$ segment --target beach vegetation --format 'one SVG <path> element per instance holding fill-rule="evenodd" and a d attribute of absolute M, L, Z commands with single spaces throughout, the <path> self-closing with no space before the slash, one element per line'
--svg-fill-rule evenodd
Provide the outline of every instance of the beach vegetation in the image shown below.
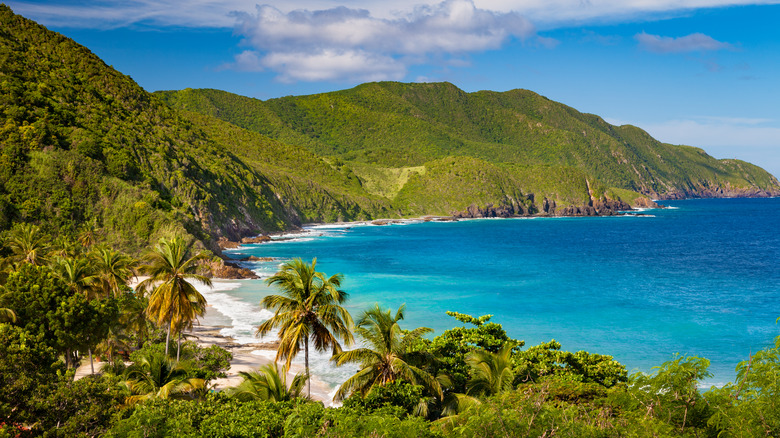
<path fill-rule="evenodd" d="M 183 237 L 176 235 L 169 238 L 162 237 L 153 250 L 147 253 L 144 264 L 140 266 L 140 271 L 149 277 L 137 285 L 138 290 L 150 292 L 147 313 L 148 317 L 166 330 L 166 356 L 171 334 L 178 335 L 177 350 L 177 361 L 181 351 L 181 331 L 191 327 L 194 321 L 205 313 L 206 300 L 190 281 L 195 281 L 210 287 L 211 279 L 198 273 L 199 262 L 210 258 L 210 254 L 205 251 L 199 251 L 193 255 L 190 254 L 193 242 L 186 243 Z"/>
<path fill-rule="evenodd" d="M 331 350 L 337 363 L 361 367 L 340 389 L 341 408 L 302 398 L 299 379 L 288 388 L 276 367 L 277 382 L 266 378 L 268 401 L 208 393 L 210 380 L 225 376 L 232 355 L 218 346 L 203 348 L 181 338 L 204 311 L 206 302 L 190 282 L 208 283 L 200 263 L 219 250 L 218 239 L 233 240 L 313 222 L 456 214 L 556 214 L 544 205 L 580 206 L 618 199 L 632 202 L 646 196 L 669 197 L 780 193 L 778 179 L 756 166 L 737 160 L 716 160 L 698 148 L 663 144 L 635 126 L 615 126 L 527 90 L 464 92 L 451 84 L 372 83 L 337 92 L 260 101 L 216 90 L 182 90 L 151 94 L 72 40 L 13 13 L 6 4 L 0 7 L 0 358 L 0 437 L 59 436 L 169 437 L 428 436 L 727 437 L 780 436 L 780 342 L 749 357 L 737 367 L 737 379 L 718 388 L 702 389 L 708 366 L 705 358 L 677 356 L 649 373 L 631 374 L 610 356 L 583 351 L 567 352 L 555 340 L 527 347 L 486 316 L 451 313 L 458 325 L 432 338 L 426 328 L 400 329 L 405 309 L 387 310 L 378 305 L 363 314 L 354 331 L 340 275 L 327 277 L 301 259 L 288 263 L 268 283 L 282 291 L 262 302 L 275 316 L 258 329 L 262 335 L 277 327 L 282 341 L 277 358 L 288 362 L 303 349 L 309 379 L 308 349 Z M 109 356 L 106 372 L 76 380 L 74 370 L 86 352 Z M 139 268 L 132 258 L 147 254 L 143 270 L 154 279 L 134 292 L 124 286 Z M 449 412 L 443 399 L 461 395 L 474 401 Z M 344 353 L 355 334 L 367 345 Z M 178 335 L 176 360 L 169 354 L 171 334 Z"/>
<path fill-rule="evenodd" d="M 283 294 L 265 296 L 261 303 L 264 307 L 274 311 L 274 315 L 258 327 L 257 334 L 262 337 L 273 329 L 278 329 L 279 344 L 275 361 L 285 359 L 285 368 L 289 369 L 291 361 L 303 347 L 305 372 L 308 379 L 309 374 L 309 342 L 318 351 L 332 350 L 334 356 L 342 351 L 341 342 L 348 346 L 354 342 L 352 333 L 353 321 L 348 311 L 342 306 L 348 297 L 347 293 L 340 289 L 342 277 L 339 273 L 326 278 L 325 274 L 316 271 L 316 258 L 309 264 L 300 259 L 295 259 L 284 264 L 279 272 L 265 281 L 270 286 L 276 286 Z M 308 386 L 308 396 L 312 395 L 310 380 Z"/>
<path fill-rule="evenodd" d="M 173 398 L 185 398 L 194 399 L 202 396 L 206 388 L 205 380 L 194 376 L 190 362 L 176 360 L 162 353 L 149 351 L 144 354 L 135 355 L 133 363 L 125 371 L 123 377 L 123 385 L 129 393 L 125 400 L 126 404 L 133 404 L 143 400 L 158 398 L 162 399 Z"/>
<path fill-rule="evenodd" d="M 443 397 L 441 383 L 423 367 L 435 359 L 431 355 L 412 349 L 412 345 L 425 334 L 432 332 L 430 328 L 422 327 L 407 331 L 402 330 L 398 322 L 404 318 L 405 306 L 401 305 L 393 316 L 391 309 L 384 310 L 378 305 L 365 311 L 356 324 L 355 333 L 368 346 L 337 353 L 332 359 L 339 367 L 348 364 L 357 364 L 361 367 L 358 372 L 343 383 L 335 394 L 334 399 L 340 401 L 352 394 L 366 395 L 376 387 L 384 386 L 399 380 L 422 386 L 433 395 L 440 399 Z"/>
<path fill-rule="evenodd" d="M 243 380 L 238 386 L 231 388 L 225 392 L 230 396 L 242 401 L 253 400 L 282 401 L 287 401 L 296 398 L 303 397 L 303 391 L 308 375 L 301 373 L 296 374 L 288 386 L 287 379 L 287 370 L 283 368 L 280 370 L 277 363 L 262 365 L 257 371 L 243 372 L 239 373 Z"/>

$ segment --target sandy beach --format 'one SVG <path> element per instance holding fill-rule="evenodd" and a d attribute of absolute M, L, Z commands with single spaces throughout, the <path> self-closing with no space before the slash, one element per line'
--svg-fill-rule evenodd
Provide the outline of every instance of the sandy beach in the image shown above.
<path fill-rule="evenodd" d="M 192 330 L 184 333 L 185 339 L 193 341 L 202 347 L 217 345 L 231 352 L 233 356 L 230 367 L 225 378 L 216 379 L 210 383 L 216 391 L 223 390 L 229 387 L 238 385 L 242 380 L 239 372 L 256 371 L 260 366 L 274 362 L 277 346 L 275 341 L 246 344 L 237 343 L 235 339 L 220 333 L 225 326 L 213 324 L 215 311 L 211 306 L 207 305 L 206 315 L 200 319 L 200 324 L 196 324 Z M 311 376 L 311 396 L 313 400 L 322 401 L 327 407 L 333 403 L 329 394 L 333 389 L 315 375 Z M 81 366 L 76 370 L 76 380 L 91 373 L 90 361 L 86 357 Z M 286 381 L 291 382 L 295 375 L 304 371 L 303 365 L 292 364 Z M 94 369 L 98 372 L 103 363 L 95 360 Z M 129 285 L 133 287 L 144 277 L 136 279 Z"/>
<path fill-rule="evenodd" d="M 233 356 L 230 368 L 227 372 L 227 377 L 216 379 L 211 382 L 215 390 L 222 390 L 229 387 L 238 385 L 242 379 L 238 373 L 257 370 L 260 366 L 271 363 L 276 354 L 276 342 L 270 342 L 251 344 L 239 344 L 232 338 L 224 336 L 220 332 L 223 327 L 206 325 L 196 325 L 191 332 L 186 333 L 187 339 L 197 342 L 199 346 L 206 347 L 217 345 L 231 352 Z M 313 400 L 321 401 L 327 405 L 333 402 L 328 394 L 333 390 L 314 374 L 311 378 L 311 396 Z M 304 372 L 302 365 L 293 364 L 288 372 L 287 381 L 291 382 L 295 374 Z"/>

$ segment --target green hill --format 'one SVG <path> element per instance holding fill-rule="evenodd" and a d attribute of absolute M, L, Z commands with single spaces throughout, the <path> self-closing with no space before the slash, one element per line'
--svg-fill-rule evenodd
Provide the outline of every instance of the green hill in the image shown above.
<path fill-rule="evenodd" d="M 759 168 L 736 160 L 716 160 L 697 148 L 660 143 L 640 129 L 632 126 L 612 126 L 597 116 L 580 112 L 527 90 L 514 90 L 501 93 L 486 91 L 467 93 L 448 83 L 418 84 L 388 83 L 368 83 L 345 91 L 261 101 L 215 90 L 188 90 L 159 93 L 172 106 L 203 112 L 284 142 L 302 145 L 320 155 L 357 163 L 355 170 L 370 165 L 386 168 L 418 166 L 448 157 L 472 157 L 492 164 L 534 167 L 546 179 L 545 169 L 551 169 L 551 177 L 564 168 L 576 168 L 593 180 L 613 188 L 638 192 L 656 198 L 777 195 L 780 191 L 777 179 Z M 510 172 L 525 192 L 537 190 L 533 183 L 527 182 L 522 172 Z M 565 202 L 575 202 L 574 198 L 560 198 Z"/>
<path fill-rule="evenodd" d="M 366 195 L 349 171 L 340 172 L 304 148 L 282 144 L 213 118 L 183 113 L 173 109 L 73 41 L 13 13 L 7 6 L 0 5 L 0 190 L 0 231 L 16 221 L 40 223 L 47 231 L 71 233 L 83 222 L 95 220 L 111 243 L 135 251 L 147 244 L 163 226 L 183 229 L 215 248 L 214 241 L 221 236 L 233 239 L 266 231 L 282 230 L 306 221 L 366 218 L 385 214 L 388 202 Z"/>
<path fill-rule="evenodd" d="M 610 214 L 630 203 L 643 204 L 642 195 L 664 197 L 780 194 L 777 180 L 756 166 L 734 160 L 715 160 L 699 149 L 661 144 L 636 127 L 613 127 L 596 116 L 581 113 L 528 91 L 466 93 L 449 84 L 372 83 L 339 92 L 261 101 L 214 90 L 194 90 L 148 93 L 129 78 L 108 66 L 86 48 L 0 6 L 0 232 L 16 222 L 34 222 L 49 232 L 71 234 L 88 221 L 96 223 L 110 244 L 135 252 L 148 245 L 164 229 L 172 228 L 187 232 L 214 250 L 218 240 L 287 229 L 303 223 L 429 215 L 500 216 L 531 214 Z"/>

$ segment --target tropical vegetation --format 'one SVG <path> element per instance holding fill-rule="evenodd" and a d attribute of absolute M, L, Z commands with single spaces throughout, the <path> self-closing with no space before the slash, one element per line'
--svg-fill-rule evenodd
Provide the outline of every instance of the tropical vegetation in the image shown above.
<path fill-rule="evenodd" d="M 231 390 L 211 391 L 214 380 L 226 375 L 232 353 L 217 346 L 206 348 L 180 338 L 205 310 L 206 302 L 191 282 L 208 283 L 209 250 L 219 252 L 218 242 L 288 228 L 306 222 L 430 214 L 585 214 L 616 201 L 642 202 L 642 196 L 714 196 L 779 194 L 778 180 L 757 167 L 735 160 L 715 160 L 699 149 L 661 144 L 635 126 L 614 126 L 528 91 L 466 93 L 449 84 L 368 84 L 336 93 L 259 101 L 209 89 L 151 94 L 73 41 L 0 7 L 0 437 L 398 437 L 549 436 L 604 437 L 742 437 L 780 436 L 780 340 L 739 363 L 735 382 L 706 390 L 700 386 L 709 375 L 707 359 L 677 355 L 648 373 L 632 373 L 608 355 L 565 351 L 555 340 L 532 346 L 512 337 L 490 317 L 448 312 L 457 322 L 438 336 L 426 328 L 402 328 L 406 309 L 389 310 L 378 304 L 366 310 L 353 325 L 341 276 L 316 272 L 316 261 L 291 260 L 267 282 L 280 291 L 262 301 L 275 314 L 257 330 L 280 338 L 277 360 L 285 362 L 243 374 L 244 381 Z M 337 391 L 338 408 L 302 396 L 304 382 L 310 380 L 308 355 L 311 348 L 330 351 L 335 364 L 358 369 Z M 75 368 L 96 354 L 107 360 L 103 368 L 76 380 Z M 305 372 L 287 380 L 291 360 L 303 352 Z M 126 284 L 140 272 L 151 278 L 134 291 Z M 170 351 L 172 334 L 178 338 L 175 357 Z M 354 336 L 363 343 L 350 350 Z"/>
<path fill-rule="evenodd" d="M 334 356 L 342 351 L 341 340 L 348 346 L 353 342 L 352 328 L 353 324 L 351 316 L 342 305 L 348 299 L 348 293 L 339 289 L 342 277 L 339 273 L 328 278 L 322 273 L 316 271 L 316 258 L 309 264 L 300 259 L 295 259 L 284 264 L 281 270 L 266 280 L 266 284 L 278 286 L 283 295 L 270 295 L 263 298 L 262 305 L 275 311 L 274 315 L 258 327 L 257 334 L 262 337 L 274 329 L 278 329 L 279 344 L 277 351 L 276 360 L 285 359 L 285 369 L 289 369 L 291 361 L 303 347 L 305 372 L 309 377 L 309 341 L 318 352 L 331 349 Z M 311 396 L 311 385 L 309 380 L 308 391 Z"/>
<path fill-rule="evenodd" d="M 213 380 L 226 375 L 231 353 L 219 347 L 202 348 L 191 341 L 182 342 L 180 354 L 167 353 L 169 321 L 155 318 L 147 310 L 150 299 L 121 285 L 118 293 L 106 293 L 104 281 L 74 282 L 74 278 L 100 278 L 101 258 L 83 255 L 107 251 L 102 241 L 87 248 L 68 245 L 71 256 L 84 260 L 84 275 L 62 276 L 63 239 L 43 239 L 55 243 L 39 258 L 50 262 L 41 266 L 22 259 L 5 244 L 0 250 L 11 261 L 0 287 L 0 307 L 13 310 L 16 318 L 0 322 L 0 436 L 221 437 L 353 437 L 374 436 L 465 437 L 478 436 L 689 437 L 772 436 L 780 433 L 777 377 L 780 373 L 780 343 L 756 353 L 738 366 L 736 382 L 705 390 L 700 385 L 709 375 L 705 358 L 676 356 L 650 373 L 631 373 L 610 357 L 586 352 L 566 352 L 554 341 L 528 347 L 520 340 L 511 338 L 491 317 L 448 312 L 458 324 L 434 337 L 428 328 L 402 328 L 406 309 L 369 308 L 351 325 L 340 274 L 329 277 L 316 271 L 316 261 L 291 260 L 269 282 L 283 293 L 266 302 L 275 307 L 280 339 L 293 333 L 287 354 L 278 358 L 283 364 L 305 351 L 305 338 L 317 345 L 354 338 L 361 342 L 353 350 L 337 348 L 332 362 L 347 367 L 357 365 L 357 372 L 335 392 L 341 407 L 327 407 L 303 394 L 309 372 L 300 373 L 289 380 L 287 365 L 272 364 L 242 375 L 242 383 L 218 393 L 210 390 Z M 90 349 L 111 357 L 100 372 L 75 380 L 73 369 Z M 153 252 L 177 240 L 176 236 L 163 239 Z M 313 322 L 329 329 L 306 329 L 305 322 Z M 182 260 L 190 260 L 197 251 L 190 251 Z M 133 276 L 130 270 L 121 279 L 126 282 Z M 137 328 L 141 318 L 145 330 Z"/>
<path fill-rule="evenodd" d="M 585 114 L 526 90 L 466 93 L 449 84 L 370 83 L 339 92 L 261 101 L 214 90 L 189 90 L 147 93 L 130 78 L 108 66 L 86 48 L 23 17 L 2 4 L 0 11 L 0 146 L 0 231 L 22 222 L 52 235 L 70 234 L 86 249 L 98 234 L 111 247 L 136 257 L 172 230 L 204 249 L 219 252 L 219 242 L 295 227 L 303 223 L 435 215 L 551 215 L 610 214 L 627 204 L 644 205 L 652 197 L 763 195 L 780 194 L 778 181 L 760 168 L 738 160 L 716 160 L 699 149 L 660 143 L 637 127 L 610 125 L 598 116 Z M 18 255 L 38 264 L 36 252 L 52 242 L 27 240 L 14 243 Z"/>
<path fill-rule="evenodd" d="M 199 262 L 209 258 L 209 254 L 203 250 L 190 257 L 192 243 L 188 244 L 179 235 L 169 238 L 161 238 L 158 244 L 145 257 L 146 263 L 140 266 L 139 271 L 149 277 L 139 283 L 137 288 L 141 293 L 150 292 L 147 313 L 149 317 L 159 325 L 166 327 L 166 356 L 168 352 L 167 346 L 172 332 L 178 335 L 177 358 L 179 357 L 181 342 L 181 331 L 192 327 L 194 321 L 205 314 L 206 300 L 190 281 L 196 281 L 210 287 L 212 281 L 207 277 L 197 273 Z"/>
<path fill-rule="evenodd" d="M 404 333 L 398 322 L 404 318 L 405 306 L 400 306 L 393 316 L 391 310 L 384 310 L 378 305 L 365 311 L 357 323 L 355 332 L 367 347 L 358 348 L 336 354 L 333 358 L 337 365 L 342 366 L 349 363 L 358 364 L 361 368 L 355 375 L 347 379 L 336 392 L 334 399 L 339 401 L 352 394 L 360 394 L 364 396 L 375 387 L 386 385 L 399 380 L 422 386 L 440 398 L 442 398 L 441 384 L 429 372 L 415 365 L 422 366 L 435 359 L 424 352 L 412 350 L 411 345 L 424 335 L 430 333 L 433 329 L 422 327 Z"/>

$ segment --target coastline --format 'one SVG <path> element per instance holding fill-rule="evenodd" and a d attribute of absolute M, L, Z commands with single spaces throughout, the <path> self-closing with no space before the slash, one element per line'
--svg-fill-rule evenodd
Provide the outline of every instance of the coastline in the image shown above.
<path fill-rule="evenodd" d="M 240 384 L 243 379 L 239 374 L 240 372 L 257 371 L 260 366 L 273 363 L 277 349 L 277 344 L 275 340 L 265 341 L 259 339 L 255 342 L 242 342 L 231 336 L 224 334 L 223 330 L 233 327 L 223 323 L 225 316 L 211 303 L 207 303 L 205 315 L 194 325 L 193 330 L 182 333 L 185 339 L 195 341 L 199 346 L 207 348 L 213 345 L 217 345 L 231 352 L 233 356 L 226 377 L 216 379 L 211 382 L 212 388 L 218 391 Z M 332 393 L 336 390 L 313 372 L 311 376 L 311 400 L 321 401 L 328 407 L 333 404 Z M 227 290 L 217 285 L 230 286 L 235 284 L 235 280 L 215 279 L 214 283 L 215 288 L 209 288 L 196 283 L 196 288 L 206 294 L 223 292 Z M 288 385 L 297 373 L 304 373 L 304 368 L 303 364 L 292 363 L 287 375 Z M 89 375 L 91 371 L 89 360 L 84 362 L 76 371 L 76 379 Z M 127 285 L 133 289 L 147 277 L 136 277 Z M 95 366 L 96 373 L 104 363 L 95 361 Z"/>
<path fill-rule="evenodd" d="M 225 326 L 200 324 L 193 327 L 192 331 L 185 333 L 185 337 L 196 342 L 199 346 L 207 348 L 213 345 L 219 346 L 232 353 L 233 357 L 230 368 L 226 371 L 227 377 L 215 379 L 211 382 L 212 388 L 218 391 L 240 384 L 243 380 L 239 373 L 242 372 L 257 371 L 259 367 L 272 363 L 277 350 L 276 342 L 271 342 L 251 344 L 240 344 L 233 338 L 220 333 Z M 311 399 L 317 401 L 321 401 L 327 406 L 333 402 L 329 394 L 333 389 L 312 373 L 311 380 Z M 304 373 L 304 368 L 298 364 L 292 364 L 287 374 L 288 385 L 297 373 Z M 208 319 L 208 310 L 204 320 Z"/>

